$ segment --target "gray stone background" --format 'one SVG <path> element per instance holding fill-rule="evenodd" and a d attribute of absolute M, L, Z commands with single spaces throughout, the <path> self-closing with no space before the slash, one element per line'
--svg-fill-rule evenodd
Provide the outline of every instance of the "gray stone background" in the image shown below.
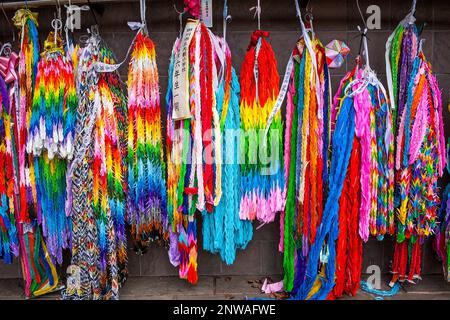
<path fill-rule="evenodd" d="M 255 275 L 282 274 L 282 257 L 277 249 L 279 238 L 279 226 L 278 221 L 254 231 L 254 237 L 245 251 L 238 252 L 234 265 L 228 266 L 221 262 L 219 258 L 200 249 L 198 259 L 198 270 L 200 275 Z M 450 136 L 450 114 L 447 108 L 450 88 L 450 0 L 418 0 L 416 17 L 419 23 L 427 22 L 421 37 L 426 39 L 424 46 L 425 54 L 432 65 L 442 91 L 446 138 Z M 351 50 L 344 66 L 331 72 L 333 91 L 337 89 L 340 80 L 345 73 L 353 67 L 359 44 L 359 36 L 356 27 L 362 23 L 354 0 L 311 0 L 314 17 L 314 29 L 324 45 L 334 39 L 344 40 Z M 150 34 L 156 45 L 158 66 L 160 75 L 161 106 L 165 114 L 164 96 L 166 92 L 168 65 L 173 43 L 178 34 L 179 28 L 178 16 L 173 7 L 173 2 L 181 10 L 183 0 L 147 0 L 147 19 Z M 300 34 L 300 27 L 295 15 L 293 0 L 261 0 L 262 13 L 261 18 L 261 28 L 270 32 L 270 38 L 278 63 L 278 70 L 282 77 L 290 52 Z M 124 58 L 134 34 L 127 26 L 126 21 L 139 21 L 139 5 L 137 1 L 93 4 L 101 34 L 120 60 Z M 385 85 L 385 64 L 384 60 L 385 42 L 396 25 L 407 13 L 411 5 L 410 1 L 394 0 L 361 0 L 360 5 L 364 13 L 368 5 L 375 4 L 381 8 L 381 29 L 370 31 L 368 35 L 369 52 L 371 65 Z M 229 0 L 229 13 L 233 16 L 227 30 L 227 39 L 231 49 L 234 68 L 239 72 L 251 34 L 257 27 L 257 23 L 249 9 L 256 4 L 256 0 Z M 177 275 L 178 269 L 171 266 L 165 250 L 154 244 L 144 256 L 138 256 L 129 249 L 129 268 L 130 276 L 155 276 Z M 393 244 L 391 239 L 387 238 L 381 242 L 371 238 L 364 246 L 363 273 L 368 265 L 375 264 L 381 266 L 383 272 L 388 272 L 393 252 Z M 423 275 L 441 273 L 441 269 L 428 240 L 423 249 Z M 47 36 L 54 13 L 54 7 L 48 6 L 35 9 L 39 14 L 39 29 L 42 41 Z M 222 34 L 222 1 L 213 0 L 214 24 L 212 29 L 215 34 Z M 0 278 L 13 278 L 20 277 L 20 268 L 17 261 L 12 265 L 5 265 L 0 262 Z M 11 32 L 1 15 L 0 20 L 0 41 L 11 41 Z M 88 12 L 82 12 L 82 30 L 94 23 L 92 15 Z M 119 71 L 126 82 L 127 63 Z M 450 181 L 447 173 L 440 183 L 444 185 Z M 14 12 L 7 8 L 8 17 L 12 17 Z M 203 245 L 199 234 L 199 249 Z M 33 3 L 29 1 L 29 7 L 33 9 Z M 82 33 L 76 31 L 76 38 Z M 303 8 L 306 1 L 301 1 Z"/>

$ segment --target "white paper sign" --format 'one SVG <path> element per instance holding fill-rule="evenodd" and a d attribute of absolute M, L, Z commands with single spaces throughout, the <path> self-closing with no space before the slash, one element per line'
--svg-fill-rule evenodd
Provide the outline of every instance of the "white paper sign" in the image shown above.
<path fill-rule="evenodd" d="M 173 120 L 179 120 L 191 118 L 191 115 L 189 105 L 189 81 L 188 77 L 189 55 L 189 47 L 196 28 L 199 22 L 196 20 L 189 20 L 184 30 L 181 42 L 181 46 L 175 58 L 174 71 L 172 80 L 173 104 L 173 114 L 172 116 Z"/>
<path fill-rule="evenodd" d="M 201 19 L 204 24 L 209 28 L 211 28 L 213 25 L 213 19 L 212 8 L 213 10 L 212 4 L 212 0 L 201 0 Z"/>

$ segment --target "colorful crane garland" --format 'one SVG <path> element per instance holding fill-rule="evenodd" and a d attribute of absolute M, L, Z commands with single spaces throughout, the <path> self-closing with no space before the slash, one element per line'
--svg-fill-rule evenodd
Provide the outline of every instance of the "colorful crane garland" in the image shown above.
<path fill-rule="evenodd" d="M 283 202 L 282 192 L 284 184 L 283 179 L 283 161 L 282 138 L 283 130 L 281 116 L 281 112 L 277 112 L 273 117 L 271 126 L 266 134 L 265 129 L 279 92 L 279 78 L 275 56 L 271 46 L 266 39 L 270 33 L 266 31 L 258 30 L 253 33 L 242 65 L 240 77 L 241 93 L 240 109 L 241 139 L 240 144 L 242 160 L 241 171 L 242 176 L 241 180 L 242 192 L 240 207 L 240 218 L 252 221 L 256 219 L 264 223 L 268 223 L 274 221 L 276 213 L 282 211 Z"/>
<path fill-rule="evenodd" d="M 359 64 L 342 80 L 332 106 L 329 74 L 323 46 L 313 33 L 310 37 L 302 22 L 303 34 L 291 56 L 282 88 L 288 95 L 284 155 L 280 148 L 283 131 L 278 93 L 278 76 L 274 54 L 266 39 L 268 32 L 254 31 L 242 69 L 240 86 L 231 63 L 231 52 L 225 40 L 215 36 L 201 21 L 189 20 L 184 33 L 174 44 L 169 73 L 169 89 L 167 93 L 167 167 L 164 163 L 158 81 L 154 44 L 148 36 L 144 21 L 133 43 L 128 79 L 128 108 L 120 83 L 113 54 L 94 31 L 86 47 L 75 50 L 72 62 L 65 54 L 58 34 L 49 34 L 40 63 L 36 15 L 25 9 L 17 11 L 14 22 L 22 31 L 20 56 L 0 57 L 0 166 L 0 257 L 9 264 L 20 251 L 27 296 L 36 296 L 56 289 L 58 278 L 53 262 L 62 263 L 62 249 L 71 244 L 73 253 L 67 288 L 62 297 L 68 299 L 117 299 L 119 286 L 127 276 L 125 219 L 130 223 L 136 252 L 144 252 L 152 239 L 170 243 L 169 255 L 172 263 L 180 266 L 180 277 L 197 283 L 197 212 L 203 215 L 203 249 L 216 253 L 228 264 L 234 262 L 237 248 L 245 248 L 252 236 L 252 220 L 272 222 L 277 211 L 282 212 L 280 250 L 284 252 L 284 286 L 294 299 L 333 299 L 345 293 L 354 295 L 360 283 L 362 244 L 371 234 L 381 240 L 387 234 L 396 234 L 392 282 L 419 279 L 421 244 L 428 235 L 438 231 L 438 254 L 446 261 L 448 193 L 446 189 L 439 215 L 442 225 L 437 227 L 438 208 L 437 180 L 443 173 L 446 162 L 440 90 L 421 49 L 422 43 L 411 12 L 388 39 L 386 57 L 390 101 L 371 67 L 360 68 Z M 199 18 L 200 1 L 186 1 L 187 11 Z M 236 161 L 238 147 L 246 162 L 239 166 Z M 228 132 L 241 128 L 242 134 L 229 138 Z M 399 216 L 395 222 L 394 197 Z"/>
<path fill-rule="evenodd" d="M 206 210 L 208 215 L 213 212 L 214 207 L 218 205 L 222 195 L 221 184 L 221 178 L 222 149 L 219 117 L 217 107 L 217 89 L 218 69 L 214 57 L 220 55 L 215 44 L 215 37 L 202 22 L 195 20 L 188 20 L 182 38 L 177 40 L 174 46 L 169 74 L 169 88 L 166 98 L 168 105 L 167 136 L 168 172 L 169 216 L 173 231 L 177 236 L 178 252 L 172 242 L 171 247 L 172 262 L 179 266 L 180 278 L 186 279 L 191 283 L 196 283 L 198 279 L 197 270 L 197 246 L 196 221 L 195 214 L 197 210 L 202 213 Z M 183 65 L 183 72 L 176 68 Z M 175 241 L 175 235 L 170 240 Z"/>
<path fill-rule="evenodd" d="M 284 155 L 285 165 L 285 208 L 281 217 L 280 249 L 284 252 L 283 264 L 285 272 L 284 283 L 284 289 L 300 299 L 300 289 L 308 291 L 304 288 L 307 269 L 318 261 L 310 261 L 312 248 L 319 230 L 324 228 L 324 201 L 327 195 L 328 165 L 330 138 L 329 127 L 331 94 L 328 68 L 323 45 L 313 32 L 309 33 L 301 21 L 302 31 L 302 36 L 291 54 L 286 73 L 289 78 L 289 83 L 287 89 L 286 126 Z M 328 243 L 333 246 L 333 240 Z"/>
<path fill-rule="evenodd" d="M 136 252 L 145 252 L 151 241 L 160 239 L 167 243 L 169 237 L 169 226 L 167 216 L 167 200 L 165 176 L 166 166 L 164 160 L 161 127 L 161 113 L 159 97 L 158 71 L 156 64 L 155 46 L 145 30 L 141 29 L 136 36 L 129 66 L 128 77 L 128 150 L 127 158 L 128 172 L 127 219 L 132 228 L 131 232 Z"/>
<path fill-rule="evenodd" d="M 446 161 L 442 113 L 441 93 L 438 87 L 436 79 L 432 74 L 431 67 L 421 49 L 422 45 L 412 12 L 399 24 L 386 43 L 386 68 L 388 77 L 389 93 L 394 108 L 393 125 L 396 142 L 396 154 L 395 161 L 398 207 L 397 233 L 392 270 L 394 274 L 391 283 L 407 280 L 412 282 L 416 279 L 420 279 L 421 265 L 421 247 L 426 237 L 432 234 L 436 228 L 437 206 L 439 202 L 437 187 L 437 178 L 442 176 Z"/>
<path fill-rule="evenodd" d="M 38 64 L 26 149 L 28 153 L 33 155 L 34 159 L 37 209 L 38 222 L 42 224 L 43 234 L 46 239 L 50 255 L 56 260 L 58 264 L 62 264 L 62 249 L 68 248 L 71 231 L 70 221 L 65 212 L 66 184 L 66 175 L 67 160 L 71 160 L 73 153 L 73 140 L 76 109 L 78 105 L 75 88 L 73 69 L 72 65 L 65 55 L 62 45 L 62 41 L 59 35 L 51 31 L 44 45 L 44 51 Z"/>
<path fill-rule="evenodd" d="M 355 135 L 347 174 L 344 184 L 343 192 L 339 201 L 339 234 L 336 246 L 336 284 L 329 298 L 341 297 L 343 293 L 355 295 L 360 283 L 362 259 L 362 241 L 367 241 L 370 234 L 382 240 L 388 229 L 392 235 L 394 220 L 393 208 L 394 204 L 394 157 L 391 110 L 386 99 L 385 89 L 368 64 L 363 69 L 360 65 L 362 57 L 358 56 L 355 68 L 344 77 L 334 99 L 334 104 L 332 112 L 332 123 L 339 112 L 342 101 L 348 97 L 353 100 L 355 112 Z M 362 35 L 364 43 L 368 40 Z M 368 55 L 366 51 L 366 62 L 368 63 Z"/>
<path fill-rule="evenodd" d="M 126 99 L 122 91 L 119 74 L 115 71 L 103 71 L 99 65 L 115 65 L 114 55 L 101 38 L 94 25 L 85 48 L 79 50 L 77 81 L 80 100 L 77 117 L 74 160 L 70 164 L 68 177 L 71 186 L 66 208 L 71 212 L 73 225 L 72 248 L 72 280 L 79 281 L 78 287 L 72 286 L 68 283 L 68 288 L 62 296 L 66 299 L 118 299 L 120 286 L 127 278 L 127 262 L 125 222 L 124 163 L 123 158 L 124 152 L 122 135 L 124 135 L 123 115 L 126 108 Z"/>
<path fill-rule="evenodd" d="M 236 249 L 245 249 L 253 235 L 253 229 L 252 222 L 248 220 L 241 220 L 239 216 L 239 210 L 241 191 L 241 175 L 239 163 L 240 120 L 239 109 L 239 94 L 240 88 L 237 76 L 231 62 L 231 53 L 225 38 L 216 37 L 220 47 L 217 54 L 223 54 L 225 63 L 219 73 L 222 77 L 217 90 L 217 110 L 220 115 L 220 128 L 221 132 L 223 161 L 222 166 L 222 188 L 223 194 L 219 203 L 212 213 L 205 211 L 203 213 L 202 231 L 203 235 L 203 249 L 215 253 L 219 253 L 222 260 L 229 265 L 233 263 L 236 257 Z M 224 36 L 226 33 L 226 27 L 228 13 L 226 1 L 224 7 Z"/>
<path fill-rule="evenodd" d="M 13 123 L 15 106 L 12 106 L 16 101 L 17 77 L 16 70 L 18 62 L 18 57 L 16 53 L 12 52 L 7 56 L 0 56 L 0 158 L 0 258 L 7 264 L 13 263 L 13 257 L 18 257 L 19 253 L 19 244 L 16 225 L 17 201 L 16 197 L 17 188 L 15 176 L 14 155 L 14 136 Z"/>
<path fill-rule="evenodd" d="M 14 143 L 17 156 L 15 163 L 16 180 L 18 184 L 19 196 L 17 203 L 18 212 L 16 219 L 20 247 L 22 271 L 25 282 L 25 296 L 30 297 L 42 295 L 55 289 L 58 285 L 59 278 L 46 246 L 37 218 L 37 192 L 34 184 L 35 178 L 33 156 L 26 153 L 26 144 L 36 78 L 39 55 L 39 48 L 37 26 L 37 14 L 25 9 L 19 9 L 13 19 L 14 23 L 21 31 L 18 73 L 15 101 L 10 101 L 10 105 L 14 107 L 11 112 L 14 116 Z"/>

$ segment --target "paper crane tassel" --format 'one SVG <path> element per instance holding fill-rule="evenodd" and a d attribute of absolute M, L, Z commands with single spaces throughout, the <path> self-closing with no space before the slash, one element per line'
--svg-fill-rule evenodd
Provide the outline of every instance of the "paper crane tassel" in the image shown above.
<path fill-rule="evenodd" d="M 242 177 L 242 192 L 240 208 L 240 218 L 252 221 L 256 219 L 265 223 L 274 221 L 276 213 L 282 210 L 283 166 L 282 136 L 283 131 L 280 111 L 275 116 L 266 137 L 265 128 L 279 92 L 279 78 L 275 56 L 271 46 L 266 39 L 270 33 L 259 30 L 252 34 L 251 41 L 242 65 L 240 78 L 241 90 L 240 112 L 241 122 L 241 140 L 240 145 L 241 153 L 245 158 L 241 167 Z"/>
<path fill-rule="evenodd" d="M 155 46 L 147 35 L 140 31 L 136 38 L 129 65 L 128 80 L 128 152 L 127 156 L 128 170 L 128 197 L 127 201 L 128 213 L 128 222 L 132 227 L 132 237 L 136 251 L 145 251 L 152 240 L 159 240 L 168 241 L 169 235 L 166 203 L 167 199 L 165 177 L 166 166 L 163 157 L 163 152 L 161 126 L 161 113 L 159 97 L 158 71 L 156 64 Z"/>

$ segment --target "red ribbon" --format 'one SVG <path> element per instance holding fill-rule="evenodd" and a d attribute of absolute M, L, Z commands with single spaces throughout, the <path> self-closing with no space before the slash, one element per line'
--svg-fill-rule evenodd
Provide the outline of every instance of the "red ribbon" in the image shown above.
<path fill-rule="evenodd" d="M 253 32 L 251 36 L 251 40 L 247 50 L 248 51 L 256 46 L 259 39 L 259 38 L 264 37 L 268 37 L 270 32 L 261 30 L 257 30 Z"/>

